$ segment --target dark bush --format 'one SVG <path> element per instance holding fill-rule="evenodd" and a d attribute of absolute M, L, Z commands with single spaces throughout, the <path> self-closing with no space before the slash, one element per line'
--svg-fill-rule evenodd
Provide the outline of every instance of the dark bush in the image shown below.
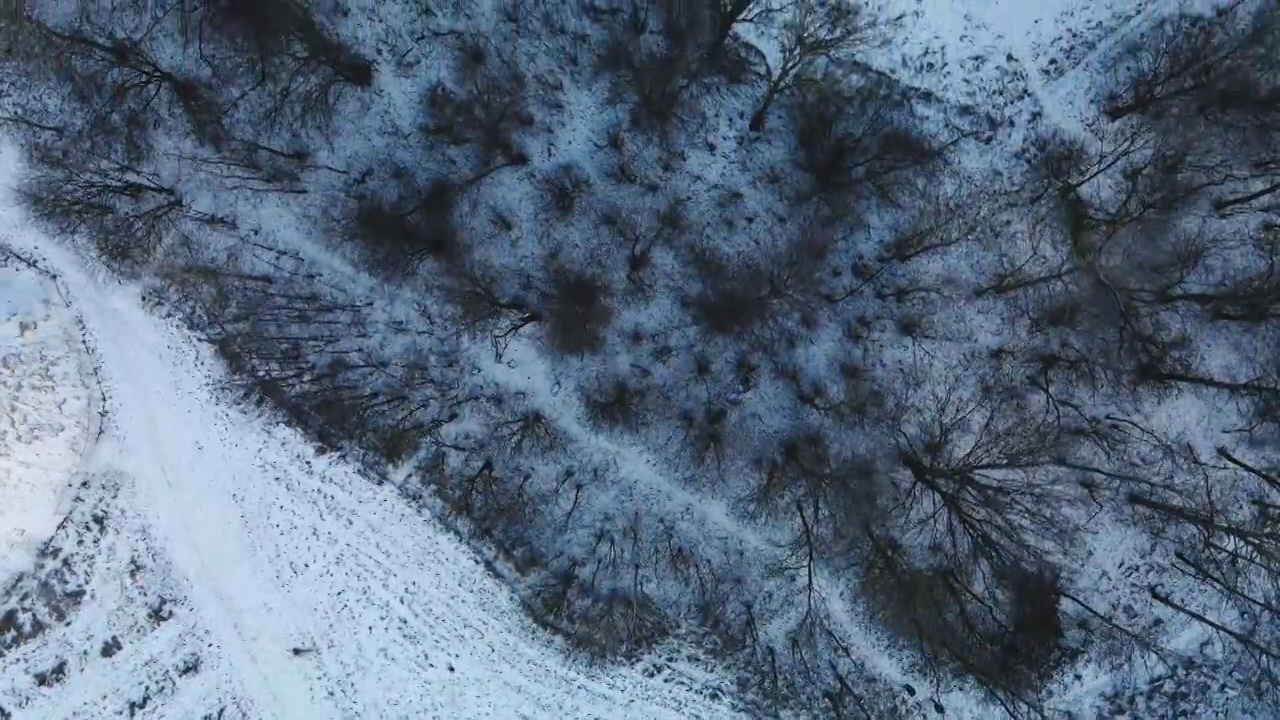
<path fill-rule="evenodd" d="M 718 335 L 734 336 L 757 328 L 770 317 L 773 298 L 768 275 L 758 268 L 733 268 L 715 259 L 705 258 L 698 262 L 702 286 L 696 294 L 686 300 L 686 304 L 695 320 L 706 329 Z"/>
<path fill-rule="evenodd" d="M 463 249 L 453 215 L 456 201 L 457 187 L 446 181 L 438 181 L 421 188 L 409 186 L 402 187 L 397 197 L 390 201 L 371 196 L 357 198 L 353 222 L 355 234 L 371 261 L 379 268 L 392 273 L 411 273 L 425 259 L 452 264 L 462 259 Z"/>
<path fill-rule="evenodd" d="M 471 146 L 478 152 L 481 168 L 489 168 L 497 162 L 522 165 L 529 160 L 516 137 L 518 133 L 533 126 L 535 119 L 528 107 L 526 78 L 519 68 L 509 63 L 488 62 L 481 67 L 473 77 L 456 87 L 438 82 L 428 93 L 426 100 L 427 118 L 422 127 L 429 137 L 442 139 L 449 144 Z"/>
<path fill-rule="evenodd" d="M 1062 654 L 1063 626 L 1059 608 L 1060 596 L 1056 579 L 1048 572 L 1007 567 L 993 576 L 974 579 L 973 570 L 953 565 L 916 566 L 907 557 L 902 547 L 884 537 L 874 537 L 861 581 L 861 590 L 877 620 L 898 639 L 921 650 L 927 660 L 974 679 L 987 690 L 1020 698 L 1032 697 L 1040 685 L 1050 676 Z"/>
<path fill-rule="evenodd" d="M 571 163 L 562 163 L 546 174 L 541 183 L 547 195 L 548 205 L 553 212 L 562 218 L 572 215 L 582 197 L 590 190 L 591 184 L 590 178 L 578 165 Z"/>
<path fill-rule="evenodd" d="M 646 596 L 631 588 L 606 588 L 576 563 L 570 562 L 564 570 L 545 572 L 531 587 L 527 599 L 539 616 L 565 635 L 575 648 L 598 658 L 636 658 L 670 637 L 672 627 L 662 611 Z"/>
<path fill-rule="evenodd" d="M 799 166 L 812 177 L 814 191 L 820 194 L 865 193 L 892 198 L 896 182 L 912 170 L 924 168 L 939 158 L 940 152 L 924 133 L 900 87 L 877 77 L 850 87 L 842 78 L 824 76 L 802 84 L 793 113 L 794 139 L 800 151 Z"/>
<path fill-rule="evenodd" d="M 549 346 L 557 353 L 575 355 L 593 352 L 601 347 L 614 313 L 611 303 L 610 288 L 598 277 L 559 265 L 554 270 L 542 317 Z"/>

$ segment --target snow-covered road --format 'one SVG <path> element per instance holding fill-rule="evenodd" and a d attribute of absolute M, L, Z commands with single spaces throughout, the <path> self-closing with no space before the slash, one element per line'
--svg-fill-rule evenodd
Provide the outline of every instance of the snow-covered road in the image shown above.
<path fill-rule="evenodd" d="M 46 622 L 40 640 L 0 650 L 0 716 L 41 718 L 117 716 L 255 718 L 720 718 L 734 714 L 708 697 L 712 679 L 681 663 L 601 670 L 567 658 L 549 637 L 528 625 L 514 599 L 455 537 L 408 504 L 389 486 L 378 486 L 340 459 L 318 456 L 299 434 L 227 401 L 219 389 L 220 369 L 207 348 L 143 306 L 138 290 L 88 269 L 76 255 L 36 234 L 13 203 L 0 200 L 0 241 L 51 270 L 81 320 L 97 363 L 107 410 L 101 439 L 86 451 L 78 476 L 87 480 L 66 529 L 77 537 L 56 539 L 48 555 L 61 555 L 74 588 L 56 591 L 75 601 L 59 625 Z"/>

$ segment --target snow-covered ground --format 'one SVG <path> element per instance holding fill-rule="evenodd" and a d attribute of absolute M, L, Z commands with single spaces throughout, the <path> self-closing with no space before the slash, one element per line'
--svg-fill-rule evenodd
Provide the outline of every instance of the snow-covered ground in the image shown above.
<path fill-rule="evenodd" d="M 5 380 L 6 405 L 21 409 L 19 444 L 42 438 L 45 455 L 15 453 L 10 429 L 6 437 L 2 518 L 31 516 L 30 532 L 49 535 L 62 484 L 75 473 L 89 406 L 77 348 L 51 308 L 57 291 L 80 318 L 107 401 L 101 438 L 87 448 L 78 472 L 85 481 L 68 522 L 45 550 L 35 573 L 18 581 L 15 606 L 0 609 L 0 717 L 41 718 L 129 716 L 247 718 L 721 718 L 735 715 L 714 688 L 716 680 L 679 661 L 602 671 L 566 658 L 551 639 L 529 626 L 512 597 L 456 538 L 411 507 L 390 486 L 378 486 L 338 458 L 318 456 L 299 434 L 222 400 L 219 369 L 204 346 L 147 310 L 136 288 L 106 279 L 56 244 L 32 232 L 23 213 L 6 200 L 0 208 L 0 245 L 33 260 L 56 278 L 56 290 L 29 274 L 5 269 L 6 305 L 49 325 L 21 352 L 36 358 L 14 364 L 24 389 Z M 35 464 L 52 488 L 15 495 L 11 478 Z M 22 347 L 6 337 L 5 354 Z"/>
<path fill-rule="evenodd" d="M 650 659 L 633 668 L 592 669 L 566 657 L 553 639 L 531 627 L 512 596 L 460 541 L 387 486 L 379 486 L 341 458 L 318 455 L 298 433 L 226 399 L 222 370 L 206 347 L 143 304 L 137 288 L 109 279 L 55 242 L 31 232 L 23 213 L 0 200 L 0 244 L 38 262 L 56 281 L 17 264 L 0 272 L 0 540 L 0 578 L 28 567 L 40 541 L 53 536 L 9 600 L 0 597 L 0 718 L 155 717 L 721 718 L 738 715 L 721 680 L 690 660 Z M 1176 3 L 1112 0 L 891 0 L 885 5 L 903 16 L 899 41 L 866 62 L 947 99 L 1023 128 L 1035 117 L 1086 134 L 1094 82 L 1106 71 L 1106 52 Z M 952 717 L 985 717 L 966 690 L 934 689 Z M 1098 700 L 1091 676 L 1062 692 L 1083 713 Z M 586 143 L 599 113 L 583 112 L 584 124 L 564 129 L 565 142 Z M 913 681 L 880 654 L 872 660 L 893 680 Z M 105 420 L 97 441 L 95 396 L 106 393 Z M 38 323 L 23 343 L 17 317 Z M 79 485 L 72 503 L 67 484 Z M 714 146 L 732 147 L 728 135 Z"/>
<path fill-rule="evenodd" d="M 92 417 L 77 338 L 52 285 L 37 273 L 18 264 L 5 264 L 6 258 L 0 252 L 0 588 L 7 584 L 15 573 L 28 569 L 36 548 L 52 535 L 69 505 L 80 455 L 86 448 L 92 432 Z"/>
<path fill-rule="evenodd" d="M 1208 9 L 1220 0 L 990 0 L 884 0 L 881 16 L 899 18 L 892 31 L 895 41 L 868 57 L 868 63 L 907 83 L 931 92 L 948 102 L 985 115 L 1008 128 L 1022 130 L 1042 120 L 1078 135 L 1091 134 L 1083 127 L 1097 116 L 1096 89 L 1110 77 L 1112 53 L 1162 16 L 1184 9 Z"/>

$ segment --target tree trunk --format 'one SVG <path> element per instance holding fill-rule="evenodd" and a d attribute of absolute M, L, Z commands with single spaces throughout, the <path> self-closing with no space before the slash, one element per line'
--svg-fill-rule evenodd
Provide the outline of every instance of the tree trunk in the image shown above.
<path fill-rule="evenodd" d="M 763 130 L 768 112 L 779 91 L 780 82 L 776 81 L 771 83 L 760 105 L 753 114 L 750 121 L 749 128 L 751 132 L 759 132 Z"/>

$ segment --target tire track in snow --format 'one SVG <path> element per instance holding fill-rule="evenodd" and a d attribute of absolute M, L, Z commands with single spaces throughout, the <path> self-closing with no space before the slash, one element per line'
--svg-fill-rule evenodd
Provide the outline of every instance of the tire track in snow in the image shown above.
<path fill-rule="evenodd" d="M 190 396 L 190 388 L 181 386 L 169 364 L 171 349 L 158 344 L 167 341 L 139 305 L 100 293 L 93 278 L 71 276 L 83 292 L 77 303 L 101 340 L 97 350 L 103 358 L 103 379 L 115 400 L 111 413 L 113 421 L 91 464 L 116 468 L 132 482 L 134 498 L 186 586 L 194 609 L 234 666 L 248 670 L 236 678 L 261 717 L 310 718 L 331 716 L 324 704 L 318 702 L 307 678 L 299 676 L 296 664 L 269 661 L 274 655 L 284 659 L 288 643 L 278 630 L 291 616 L 266 593 L 252 553 L 242 545 L 244 531 L 236 512 L 219 492 L 226 462 L 188 433 L 191 427 L 199 428 L 203 419 L 183 399 Z"/>

